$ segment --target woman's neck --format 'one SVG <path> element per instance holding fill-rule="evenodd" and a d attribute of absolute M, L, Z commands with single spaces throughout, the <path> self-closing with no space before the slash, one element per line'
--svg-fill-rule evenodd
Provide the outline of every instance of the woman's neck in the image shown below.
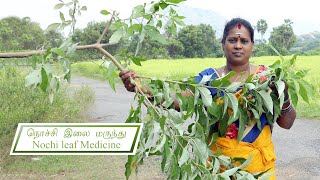
<path fill-rule="evenodd" d="M 246 71 L 249 72 L 250 72 L 250 67 L 251 67 L 249 63 L 242 65 L 233 65 L 228 63 L 225 65 L 225 69 L 223 70 L 227 71 L 224 73 L 229 73 L 230 71 L 234 71 L 238 74 L 239 74 Z"/>

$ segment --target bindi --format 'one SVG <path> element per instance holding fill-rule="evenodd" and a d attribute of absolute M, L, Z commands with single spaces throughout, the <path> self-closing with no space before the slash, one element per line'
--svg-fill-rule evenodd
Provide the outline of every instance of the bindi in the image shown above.
<path fill-rule="evenodd" d="M 241 26 L 242 26 L 239 22 L 237 26 L 239 30 L 240 28 L 241 30 Z"/>
<path fill-rule="evenodd" d="M 239 37 L 237 38 L 242 38 L 239 36 L 243 33 L 234 33 Z"/>

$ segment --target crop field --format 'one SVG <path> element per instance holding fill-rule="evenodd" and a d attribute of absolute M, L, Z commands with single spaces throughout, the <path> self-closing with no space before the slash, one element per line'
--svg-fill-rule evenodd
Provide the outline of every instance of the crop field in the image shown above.
<path fill-rule="evenodd" d="M 133 70 L 138 74 L 150 77 L 162 78 L 175 79 L 180 79 L 196 75 L 203 70 L 210 67 L 222 67 L 225 63 L 225 58 L 206 58 L 202 59 L 198 58 L 199 59 L 180 59 L 174 60 L 164 59 L 150 60 L 142 62 L 142 66 L 131 65 L 129 68 Z M 320 98 L 319 94 L 320 90 L 320 56 L 298 56 L 297 59 L 295 68 L 296 70 L 305 69 L 309 70 L 306 80 L 314 86 L 316 93 L 315 97 L 310 104 L 300 101 L 298 105 L 298 116 L 301 118 L 320 119 Z M 78 72 L 85 76 L 97 78 L 102 78 L 101 75 L 101 70 L 99 66 L 102 62 L 97 61 L 93 62 L 82 62 L 73 64 L 73 72 Z M 273 63 L 281 57 L 275 56 L 266 56 L 264 57 L 255 57 L 250 59 L 251 63 L 256 65 L 260 65 L 262 64 L 267 66 Z M 286 60 L 292 57 L 288 56 L 283 58 Z"/>

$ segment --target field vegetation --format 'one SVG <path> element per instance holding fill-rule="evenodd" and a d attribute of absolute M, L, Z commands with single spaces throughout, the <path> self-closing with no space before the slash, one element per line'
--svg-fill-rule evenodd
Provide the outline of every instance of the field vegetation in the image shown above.
<path fill-rule="evenodd" d="M 127 68 L 134 70 L 137 74 L 146 76 L 151 77 L 161 78 L 176 79 L 181 79 L 192 76 L 196 75 L 203 70 L 210 67 L 222 67 L 225 63 L 225 58 L 195 58 L 193 59 L 182 59 L 174 60 L 164 59 L 150 60 L 142 62 L 142 66 L 132 65 Z M 316 92 L 316 96 L 311 102 L 310 104 L 300 101 L 298 105 L 297 110 L 299 118 L 316 119 L 320 119 L 320 112 L 318 111 L 320 108 L 320 94 L 319 96 L 320 88 L 320 74 L 317 72 L 320 68 L 319 62 L 320 56 L 298 56 L 296 64 L 295 70 L 302 69 L 309 69 L 308 76 L 307 74 L 306 80 L 312 84 Z M 80 62 L 72 65 L 73 72 L 80 73 L 85 76 L 90 77 L 101 79 L 104 79 L 103 74 L 104 64 L 100 61 L 89 61 L 85 62 Z M 270 65 L 280 58 L 276 56 L 264 56 L 262 57 L 255 57 L 251 58 L 251 63 L 258 65 Z M 290 55 L 284 58 L 286 59 L 290 59 Z"/>

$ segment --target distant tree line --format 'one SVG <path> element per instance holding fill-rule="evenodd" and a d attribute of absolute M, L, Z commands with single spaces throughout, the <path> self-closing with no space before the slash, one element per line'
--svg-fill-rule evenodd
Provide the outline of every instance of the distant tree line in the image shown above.
<path fill-rule="evenodd" d="M 211 25 L 203 24 L 198 25 L 187 25 L 180 29 L 177 34 L 170 34 L 169 31 L 163 33 L 166 38 L 166 43 L 161 43 L 155 40 L 151 37 L 145 37 L 138 55 L 147 59 L 167 58 L 171 59 L 182 58 L 194 58 L 223 57 L 223 52 L 221 46 L 220 37 L 217 37 L 216 32 Z M 56 47 L 62 43 L 64 38 L 59 32 L 53 31 L 46 31 L 42 30 L 38 23 L 32 22 L 30 18 L 7 17 L 0 20 L 0 52 L 26 50 L 33 50 L 41 48 Z M 305 36 L 298 37 L 294 34 L 292 26 L 293 22 L 289 19 L 285 19 L 283 24 L 273 28 L 270 36 L 268 42 L 272 45 L 283 55 L 287 55 L 292 53 L 296 53 L 306 55 L 320 55 L 320 32 L 314 32 L 314 36 L 310 37 L 305 35 Z M 84 45 L 94 43 L 104 29 L 105 22 L 89 22 L 85 28 L 76 30 L 72 38 L 74 42 Z M 266 20 L 260 19 L 254 27 L 256 31 L 260 34 L 260 38 L 256 36 L 253 56 L 265 56 L 276 55 L 267 44 L 264 35 L 268 27 Z M 117 44 L 111 46 L 107 46 L 109 52 L 113 54 L 118 54 L 125 53 L 130 55 L 135 53 L 137 44 L 139 37 L 134 37 L 129 42 L 121 41 Z M 93 50 L 86 50 L 78 52 L 77 59 L 82 60 L 101 58 L 101 55 Z M 107 43 L 112 34 L 116 29 L 111 28 L 106 37 L 102 39 L 102 43 Z M 124 46 L 128 50 L 120 52 Z"/>

